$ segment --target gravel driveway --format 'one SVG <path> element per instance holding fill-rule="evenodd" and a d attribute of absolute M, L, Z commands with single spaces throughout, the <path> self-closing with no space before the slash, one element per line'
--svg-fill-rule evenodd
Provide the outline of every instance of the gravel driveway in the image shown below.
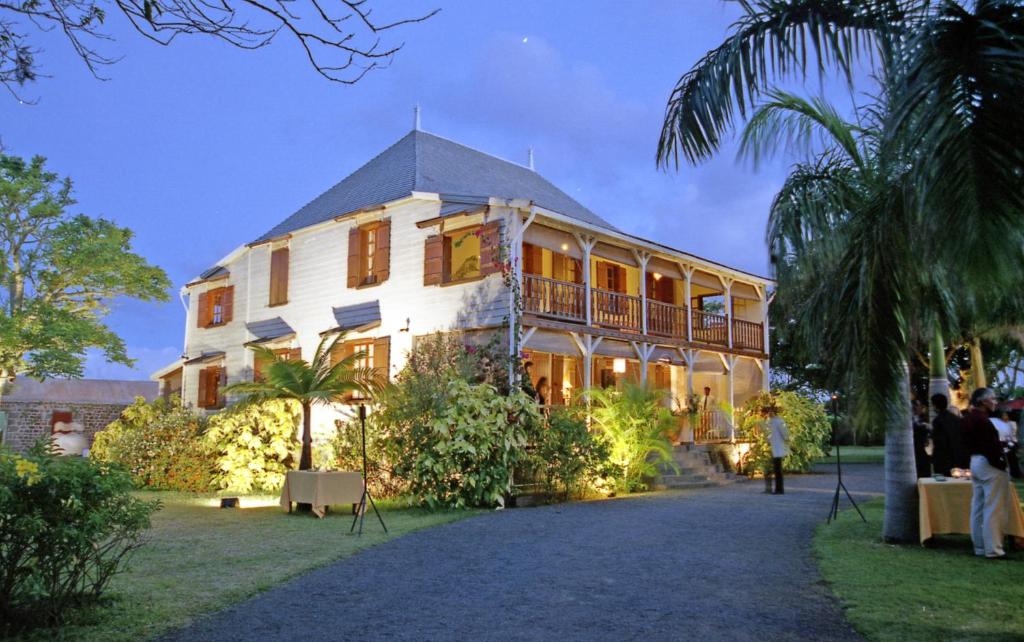
<path fill-rule="evenodd" d="M 787 478 L 786 496 L 764 495 L 761 481 L 700 490 L 668 492 L 621 499 L 502 511 L 411 534 L 293 580 L 166 637 L 176 640 L 858 640 L 817 572 L 810 548 L 813 529 L 827 514 L 836 477 L 826 473 Z M 845 481 L 858 500 L 883 491 L 882 468 L 877 465 L 849 465 Z"/>

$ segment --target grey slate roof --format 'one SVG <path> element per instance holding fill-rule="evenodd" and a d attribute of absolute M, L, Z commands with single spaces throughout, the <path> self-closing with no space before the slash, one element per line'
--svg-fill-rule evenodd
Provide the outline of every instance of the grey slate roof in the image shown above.
<path fill-rule="evenodd" d="M 313 200 L 253 242 L 262 242 L 355 211 L 406 197 L 414 191 L 482 198 L 492 197 L 529 199 L 540 206 L 590 224 L 617 231 L 614 227 L 563 192 L 533 170 L 425 132 L 414 130 L 340 182 Z"/>
<path fill-rule="evenodd" d="M 219 265 L 215 265 L 201 273 L 199 277 L 200 280 L 206 280 L 229 275 L 229 271 L 224 267 Z"/>
<path fill-rule="evenodd" d="M 3 402 L 8 403 L 23 402 L 86 403 L 120 405 L 131 404 L 138 395 L 152 402 L 159 393 L 159 383 L 152 381 L 77 379 L 49 379 L 42 381 L 19 376 L 9 390 L 4 393 Z"/>
<path fill-rule="evenodd" d="M 351 330 L 368 326 L 372 324 L 380 323 L 381 317 L 380 308 L 378 299 L 370 302 L 348 306 L 332 308 L 338 326 L 337 330 L 342 331 Z"/>
<path fill-rule="evenodd" d="M 274 318 L 262 321 L 246 323 L 246 329 L 256 337 L 255 343 L 267 341 L 295 334 L 295 332 L 284 320 L 279 317 Z"/>

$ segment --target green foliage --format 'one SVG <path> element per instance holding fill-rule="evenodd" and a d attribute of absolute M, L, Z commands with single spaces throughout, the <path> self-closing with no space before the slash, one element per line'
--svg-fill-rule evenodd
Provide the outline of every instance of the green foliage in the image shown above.
<path fill-rule="evenodd" d="M 565 499 L 581 496 L 610 477 L 615 478 L 615 469 L 609 465 L 609 446 L 606 442 L 588 430 L 583 412 L 574 408 L 553 408 L 543 425 L 529 437 L 529 464 L 532 474 L 548 497 Z"/>
<path fill-rule="evenodd" d="M 765 426 L 767 419 L 767 409 L 774 406 L 787 428 L 789 454 L 783 461 L 784 470 L 794 472 L 808 472 L 813 464 L 826 453 L 831 435 L 831 428 L 825 408 L 822 404 L 791 391 L 777 391 L 773 393 L 761 393 L 746 402 L 737 414 L 740 435 L 752 445 L 744 465 L 748 471 L 766 471 L 772 468 L 772 453 Z"/>
<path fill-rule="evenodd" d="M 132 481 L 128 473 L 119 468 L 77 457 L 57 457 L 37 449 L 26 458 L 0 450 L 0 637 L 23 627 L 57 624 L 76 607 L 93 604 L 101 597 L 112 576 L 124 570 L 130 554 L 142 544 L 142 533 L 158 503 L 147 503 L 131 497 Z"/>
<path fill-rule="evenodd" d="M 591 389 L 587 394 L 591 397 L 593 422 L 608 446 L 610 463 L 618 468 L 614 481 L 617 492 L 630 492 L 646 488 L 645 479 L 656 476 L 658 464 L 672 465 L 672 446 L 668 437 L 676 428 L 675 419 L 668 408 L 663 405 L 663 392 L 641 385 L 626 384 L 621 391 L 609 389 Z"/>
<path fill-rule="evenodd" d="M 216 471 L 215 482 L 219 488 L 240 493 L 259 491 L 277 492 L 282 487 L 286 472 L 293 467 L 295 450 L 298 444 L 295 435 L 299 415 L 295 402 L 278 400 L 252 404 L 236 405 L 211 417 L 205 437 L 206 446 L 216 455 Z"/>
<path fill-rule="evenodd" d="M 394 472 L 393 463 L 389 457 L 390 433 L 377 414 L 371 413 L 367 418 L 366 436 L 367 444 L 367 482 L 375 498 L 397 497 L 408 492 L 408 483 Z M 362 471 L 362 448 L 359 421 L 354 419 L 349 421 L 336 420 L 336 429 L 324 450 L 323 467 L 347 471 Z"/>
<path fill-rule="evenodd" d="M 457 378 L 449 383 L 443 408 L 430 422 L 416 424 L 404 437 L 406 441 L 403 457 L 396 463 L 395 472 L 408 478 L 411 491 L 416 500 L 432 508 L 448 507 L 453 508 L 504 505 L 504 497 L 511 489 L 511 470 L 524 459 L 528 433 L 541 421 L 535 401 L 517 390 L 506 396 L 489 384 L 472 384 Z"/>
<path fill-rule="evenodd" d="M 225 388 L 225 394 L 241 396 L 237 404 L 241 406 L 279 400 L 296 401 L 301 406 L 303 426 L 299 470 L 310 470 L 313 464 L 311 421 L 311 409 L 313 405 L 331 405 L 339 402 L 352 393 L 367 393 L 376 388 L 378 376 L 372 368 L 360 368 L 355 364 L 366 355 L 358 352 L 337 360 L 332 359 L 336 347 L 345 341 L 345 332 L 332 336 L 325 336 L 319 344 L 311 361 L 292 359 L 276 354 L 266 347 L 258 346 L 253 348 L 257 358 L 265 360 L 269 364 L 261 381 L 235 383 Z"/>
<path fill-rule="evenodd" d="M 99 461 L 119 464 L 127 470 L 136 486 L 140 488 L 201 492 L 210 490 L 213 480 L 214 460 L 202 437 L 206 429 L 206 420 L 193 414 L 189 409 L 182 408 L 176 397 L 169 400 L 158 399 L 150 403 L 140 397 L 123 411 L 118 419 L 96 434 L 89 456 Z"/>
<path fill-rule="evenodd" d="M 133 365 L 122 340 L 103 322 L 113 298 L 126 297 L 149 301 L 165 301 L 170 282 L 162 269 L 148 264 L 142 257 L 131 252 L 132 232 L 108 220 L 68 214 L 66 210 L 74 205 L 71 181 L 45 169 L 45 159 L 36 156 L 30 161 L 0 153 L 0 335 L 0 375 L 7 377 L 14 373 L 36 377 L 81 376 L 86 349 L 97 348 L 112 362 Z"/>

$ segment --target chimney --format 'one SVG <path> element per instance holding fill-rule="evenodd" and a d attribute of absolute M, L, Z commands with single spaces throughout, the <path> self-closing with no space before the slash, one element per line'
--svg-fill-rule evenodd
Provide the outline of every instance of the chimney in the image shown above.
<path fill-rule="evenodd" d="M 528 167 L 531 171 L 535 171 L 534 160 L 534 154 L 532 146 L 528 148 Z"/>

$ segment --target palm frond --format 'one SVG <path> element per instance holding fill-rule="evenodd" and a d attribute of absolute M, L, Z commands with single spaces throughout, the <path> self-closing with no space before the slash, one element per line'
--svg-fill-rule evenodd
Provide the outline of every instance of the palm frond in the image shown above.
<path fill-rule="evenodd" d="M 744 15 L 731 27 L 732 33 L 722 45 L 710 51 L 678 81 L 668 100 L 657 153 L 658 166 L 679 166 L 679 154 L 694 164 L 713 155 L 732 126 L 737 114 L 742 118 L 773 81 L 793 77 L 806 77 L 809 64 L 815 65 L 819 75 L 827 69 L 838 69 L 850 80 L 853 62 L 858 59 L 875 59 L 875 55 L 891 41 L 890 34 L 902 28 L 909 12 L 915 11 L 919 3 L 896 0 L 871 0 L 863 2 L 840 0 L 743 0 Z"/>

